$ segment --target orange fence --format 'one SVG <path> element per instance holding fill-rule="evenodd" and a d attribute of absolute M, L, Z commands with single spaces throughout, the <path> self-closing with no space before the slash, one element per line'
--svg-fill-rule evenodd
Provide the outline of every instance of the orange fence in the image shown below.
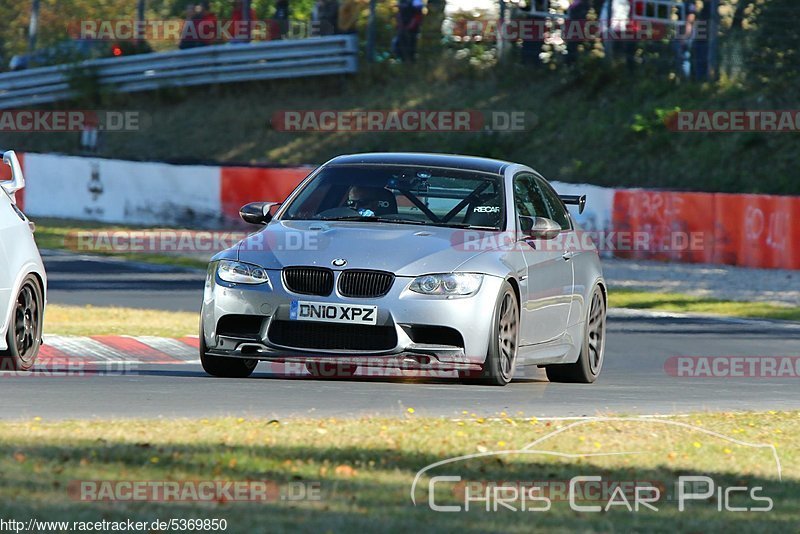
<path fill-rule="evenodd" d="M 765 195 L 715 194 L 716 223 L 715 230 L 715 262 L 752 267 L 800 269 L 800 197 L 784 197 Z"/>
<path fill-rule="evenodd" d="M 620 258 L 651 259 L 695 263 L 717 263 L 764 268 L 800 269 L 800 197 L 786 197 L 762 195 L 663 192 L 640 190 L 617 190 L 615 194 L 612 220 L 614 231 L 639 234 L 640 239 L 631 241 L 648 245 L 615 252 Z"/>
<path fill-rule="evenodd" d="M 271 201 L 282 202 L 293 190 L 313 169 L 308 167 L 288 168 L 229 167 L 222 167 L 220 189 L 223 214 L 229 217 L 238 217 L 239 208 L 248 202 L 261 201 Z"/>

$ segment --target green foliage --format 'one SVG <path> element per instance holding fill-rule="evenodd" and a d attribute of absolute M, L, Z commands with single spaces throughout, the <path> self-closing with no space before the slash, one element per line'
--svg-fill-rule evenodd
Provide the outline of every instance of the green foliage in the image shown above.
<path fill-rule="evenodd" d="M 167 15 L 175 17 L 181 17 L 185 15 L 187 5 L 196 4 L 198 0 L 151 0 L 152 5 L 159 6 L 157 10 Z M 315 0 L 290 0 L 290 16 L 294 19 L 307 20 L 310 16 L 311 10 L 314 4 Z M 262 19 L 271 18 L 274 13 L 275 0 L 251 0 L 251 7 L 255 12 L 257 18 Z M 210 9 L 220 18 L 230 19 L 233 7 L 233 0 L 210 0 Z"/>
<path fill-rule="evenodd" d="M 136 12 L 136 2 L 131 0 L 105 0 L 101 2 L 94 0 L 41 0 L 39 18 L 39 27 L 37 47 L 45 47 L 77 35 L 82 20 L 105 20 L 134 19 Z M 2 54 L 8 59 L 13 55 L 27 52 L 31 1 L 9 0 L 0 0 L 0 11 L 2 18 L 0 25 L 0 42 L 3 46 Z M 7 64 L 2 64 L 0 68 L 5 68 Z"/>
<path fill-rule="evenodd" d="M 137 0 L 41 0 L 40 9 L 37 48 L 47 47 L 69 38 L 78 37 L 81 20 L 132 20 L 136 18 Z M 3 18 L 0 27 L 0 71 L 5 69 L 11 56 L 27 52 L 31 2 L 16 0 L 0 0 L 0 12 Z M 146 18 L 150 20 L 181 19 L 185 16 L 188 5 L 197 3 L 197 0 L 147 0 Z M 315 0 L 290 0 L 291 18 L 297 20 L 308 20 Z M 252 0 L 252 6 L 259 19 L 271 18 L 274 13 L 275 0 Z M 211 8 L 221 20 L 231 18 L 233 0 L 210 0 Z M 177 48 L 177 43 L 152 43 L 155 49 Z"/>
<path fill-rule="evenodd" d="M 770 0 L 758 4 L 757 13 L 757 28 L 748 66 L 755 83 L 768 86 L 771 95 L 793 100 L 795 105 L 798 97 L 798 80 L 800 73 L 800 27 L 797 23 L 798 7 L 796 0 Z"/>
<path fill-rule="evenodd" d="M 660 129 L 665 129 L 673 115 L 681 111 L 680 107 L 676 106 L 670 109 L 662 108 L 655 108 L 649 116 L 639 113 L 635 114 L 630 129 L 636 133 L 651 133 Z"/>

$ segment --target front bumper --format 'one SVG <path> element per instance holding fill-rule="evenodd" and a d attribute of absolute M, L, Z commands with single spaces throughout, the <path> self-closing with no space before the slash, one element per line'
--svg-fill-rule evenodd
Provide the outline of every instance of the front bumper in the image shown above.
<path fill-rule="evenodd" d="M 208 353 L 217 356 L 284 362 L 336 361 L 360 366 L 433 370 L 478 370 L 484 362 L 492 329 L 492 315 L 503 279 L 485 274 L 480 290 L 470 297 L 446 299 L 421 295 L 406 289 L 414 278 L 396 277 L 389 293 L 379 298 L 350 298 L 341 296 L 336 289 L 328 297 L 294 294 L 283 287 L 280 271 L 268 271 L 271 284 L 253 285 L 234 285 L 222 281 L 215 275 L 213 263 L 205 287 L 202 314 L 203 331 Z M 269 334 L 273 321 L 288 320 L 290 303 L 294 300 L 327 303 L 377 305 L 377 325 L 395 330 L 396 342 L 392 347 L 381 350 L 309 349 L 302 346 L 278 345 L 271 340 Z M 457 331 L 463 342 L 458 344 L 428 343 L 414 342 L 409 333 L 413 328 L 422 326 L 444 327 Z M 256 316 L 262 319 L 257 335 L 238 335 L 217 331 L 220 319 L 230 315 Z M 334 287 L 338 288 L 339 271 L 335 271 Z"/>

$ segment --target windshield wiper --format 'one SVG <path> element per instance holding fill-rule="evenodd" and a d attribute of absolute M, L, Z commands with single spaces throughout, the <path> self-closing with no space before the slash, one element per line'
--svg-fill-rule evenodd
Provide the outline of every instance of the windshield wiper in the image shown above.
<path fill-rule="evenodd" d="M 473 225 L 465 223 L 428 223 L 435 226 L 450 227 L 464 229 L 473 229 L 493 231 L 499 231 L 497 227 L 490 226 Z"/>
<path fill-rule="evenodd" d="M 358 215 L 351 215 L 349 216 L 342 216 L 320 219 L 326 221 L 355 221 L 378 222 L 382 222 L 402 224 L 407 224 L 424 225 L 429 223 L 422 221 L 402 219 L 397 219 L 385 217 L 374 216 L 364 215 L 366 216 Z"/>
<path fill-rule="evenodd" d="M 320 219 L 326 221 L 354 221 L 381 222 L 402 224 L 425 225 L 466 229 L 472 229 L 494 231 L 498 231 L 498 228 L 488 226 L 472 225 L 464 223 L 450 223 L 427 221 L 423 221 L 374 216 L 350 215 Z"/>

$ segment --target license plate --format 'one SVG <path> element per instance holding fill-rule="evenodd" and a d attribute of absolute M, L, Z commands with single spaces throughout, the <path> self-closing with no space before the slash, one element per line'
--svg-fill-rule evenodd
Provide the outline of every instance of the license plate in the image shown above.
<path fill-rule="evenodd" d="M 290 307 L 290 320 L 329 322 L 368 325 L 377 325 L 377 306 L 353 305 L 333 303 L 326 303 L 302 301 L 292 301 Z"/>

